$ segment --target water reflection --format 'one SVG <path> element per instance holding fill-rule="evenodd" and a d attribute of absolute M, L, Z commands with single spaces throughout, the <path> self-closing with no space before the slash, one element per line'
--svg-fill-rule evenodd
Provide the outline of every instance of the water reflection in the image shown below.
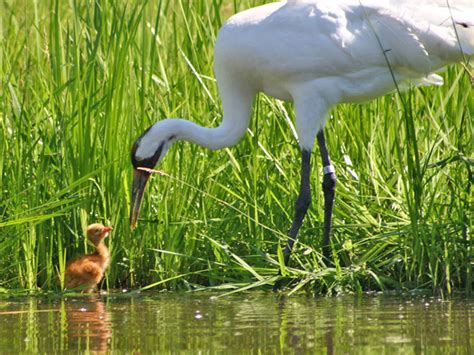
<path fill-rule="evenodd" d="M 265 293 L 256 293 L 220 298 L 207 294 L 157 294 L 92 296 L 47 299 L 41 298 L 11 298 L 0 300 L 0 352 L 70 352 L 87 351 L 95 353 L 116 352 L 146 352 L 263 353 L 385 353 L 417 353 L 422 352 L 472 353 L 474 300 L 466 299 L 445 301 L 433 298 L 389 297 L 344 297 L 336 298 L 288 297 Z"/>
<path fill-rule="evenodd" d="M 70 302 L 62 300 L 61 305 L 66 316 L 64 326 L 67 330 L 67 334 L 69 342 L 69 347 L 75 349 L 80 349 L 83 339 L 86 339 L 90 350 L 97 352 L 106 352 L 110 340 L 112 335 L 109 313 L 106 311 L 104 303 L 98 296 L 92 296 L 88 299 L 72 299 Z"/>

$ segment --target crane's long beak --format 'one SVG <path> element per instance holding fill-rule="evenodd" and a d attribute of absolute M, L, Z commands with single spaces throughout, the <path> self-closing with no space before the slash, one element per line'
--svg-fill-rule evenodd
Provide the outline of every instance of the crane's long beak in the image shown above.
<path fill-rule="evenodd" d="M 147 171 L 135 169 L 134 172 L 134 177 L 132 185 L 132 193 L 130 213 L 130 225 L 133 230 L 136 226 L 137 222 L 143 197 L 143 194 L 148 180 L 151 174 Z"/>

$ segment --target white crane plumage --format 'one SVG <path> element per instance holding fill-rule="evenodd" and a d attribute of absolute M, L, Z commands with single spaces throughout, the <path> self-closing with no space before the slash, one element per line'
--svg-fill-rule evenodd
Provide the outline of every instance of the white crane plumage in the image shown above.
<path fill-rule="evenodd" d="M 323 254 L 329 258 L 329 242 L 336 178 L 326 147 L 323 130 L 328 109 L 341 102 L 357 103 L 369 100 L 393 91 L 400 84 L 411 82 L 417 84 L 442 84 L 442 78 L 433 73 L 449 64 L 463 61 L 474 54 L 474 0 L 400 0 L 289 0 L 269 4 L 243 11 L 231 17 L 220 30 L 215 45 L 214 68 L 224 113 L 222 124 L 215 128 L 205 128 L 185 119 L 167 119 L 159 121 L 142 134 L 132 147 L 132 161 L 135 171 L 132 189 L 131 224 L 133 228 L 136 224 L 144 190 L 152 168 L 161 160 L 171 145 L 178 140 L 186 140 L 214 150 L 235 145 L 248 129 L 254 97 L 260 91 L 276 98 L 294 103 L 298 138 L 302 152 L 301 179 L 301 190 L 295 206 L 296 211 L 285 251 L 285 263 L 288 263 L 292 247 L 311 200 L 310 187 L 310 156 L 316 138 L 319 146 L 324 168 L 323 188 L 325 200 Z"/>

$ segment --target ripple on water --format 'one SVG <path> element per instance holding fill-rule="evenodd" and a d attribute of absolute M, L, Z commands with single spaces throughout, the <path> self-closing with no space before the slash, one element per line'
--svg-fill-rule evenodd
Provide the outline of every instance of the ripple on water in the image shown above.
<path fill-rule="evenodd" d="M 0 301 L 0 352 L 49 352 L 90 350 L 95 351 L 145 351 L 260 352 L 264 353 L 305 351 L 318 352 L 399 352 L 401 348 L 406 353 L 425 352 L 461 352 L 472 353 L 471 345 L 474 341 L 472 328 L 474 301 L 469 299 L 442 300 L 435 298 L 415 298 L 378 296 L 317 298 L 302 296 L 287 297 L 255 292 L 256 293 L 219 298 L 215 295 L 203 294 L 143 293 L 136 296 L 125 295 L 121 293 L 57 299 L 35 298 L 19 298 Z"/>

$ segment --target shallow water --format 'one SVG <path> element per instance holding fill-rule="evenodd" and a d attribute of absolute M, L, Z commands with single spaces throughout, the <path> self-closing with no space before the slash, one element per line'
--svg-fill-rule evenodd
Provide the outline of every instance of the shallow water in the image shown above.
<path fill-rule="evenodd" d="M 14 298 L 0 299 L 0 353 L 37 352 L 45 353 L 65 351 L 160 353 L 312 353 L 391 353 L 473 353 L 474 331 L 474 299 L 441 300 L 436 298 L 379 296 L 316 298 L 301 296 L 284 297 L 270 293 L 254 293 L 217 298 L 209 294 L 150 293 L 137 295 L 116 295 L 55 298 Z"/>

